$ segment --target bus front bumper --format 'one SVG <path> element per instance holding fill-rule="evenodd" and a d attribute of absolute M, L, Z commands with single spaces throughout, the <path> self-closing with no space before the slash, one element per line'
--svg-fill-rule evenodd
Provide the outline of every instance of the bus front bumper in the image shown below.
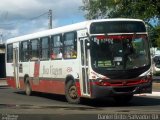
<path fill-rule="evenodd" d="M 140 84 L 139 84 L 131 86 L 100 86 L 95 84 L 91 86 L 92 90 L 91 88 L 91 94 L 92 98 L 98 98 L 111 96 L 122 95 L 131 95 L 136 94 L 147 93 L 151 93 L 152 91 L 152 83 L 151 81 L 146 83 Z"/>

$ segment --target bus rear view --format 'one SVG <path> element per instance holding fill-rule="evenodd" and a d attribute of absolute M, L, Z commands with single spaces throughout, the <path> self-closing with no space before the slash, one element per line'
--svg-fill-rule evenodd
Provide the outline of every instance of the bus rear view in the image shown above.
<path fill-rule="evenodd" d="M 143 21 L 131 19 L 125 20 L 120 19 L 120 20 L 105 21 L 99 22 L 93 22 L 90 26 L 90 46 L 91 66 L 92 70 L 91 74 L 92 82 L 92 97 L 98 97 L 113 96 L 116 101 L 120 103 L 125 103 L 130 101 L 134 94 L 147 93 L 151 93 L 152 91 L 151 63 L 149 47 L 149 42 L 145 25 Z"/>

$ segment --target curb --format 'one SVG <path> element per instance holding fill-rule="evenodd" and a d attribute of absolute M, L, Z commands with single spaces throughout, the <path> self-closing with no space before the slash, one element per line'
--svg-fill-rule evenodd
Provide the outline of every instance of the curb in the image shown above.
<path fill-rule="evenodd" d="M 136 94 L 133 96 L 160 96 L 160 92 L 157 92 L 153 91 L 150 95 L 149 93 L 143 94 Z"/>

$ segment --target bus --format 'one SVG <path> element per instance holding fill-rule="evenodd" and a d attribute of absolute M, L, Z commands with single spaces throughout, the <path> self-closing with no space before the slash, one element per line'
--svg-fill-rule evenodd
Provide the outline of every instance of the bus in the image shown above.
<path fill-rule="evenodd" d="M 6 42 L 6 77 L 8 85 L 18 89 L 23 89 L 28 96 L 35 91 L 40 92 L 58 94 L 64 95 L 69 103 L 77 104 L 81 102 L 82 98 L 92 98 L 90 99 L 100 98 L 113 97 L 116 102 L 121 103 L 126 103 L 130 101 L 135 94 L 146 93 L 152 93 L 152 85 L 151 60 L 150 53 L 148 36 L 145 24 L 142 20 L 138 19 L 114 18 L 116 19 L 107 19 L 91 20 L 73 24 L 60 27 L 14 38 L 8 39 Z"/>

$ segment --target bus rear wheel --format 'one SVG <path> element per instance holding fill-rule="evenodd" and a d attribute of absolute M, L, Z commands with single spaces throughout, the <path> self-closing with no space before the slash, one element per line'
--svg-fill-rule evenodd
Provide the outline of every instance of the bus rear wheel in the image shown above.
<path fill-rule="evenodd" d="M 32 92 L 32 90 L 29 82 L 29 78 L 27 76 L 25 83 L 25 91 L 26 95 L 30 96 Z"/>
<path fill-rule="evenodd" d="M 66 98 L 68 102 L 72 104 L 76 104 L 80 103 L 80 98 L 77 91 L 77 88 L 74 82 L 73 81 L 69 81 L 66 83 L 65 94 Z"/>

